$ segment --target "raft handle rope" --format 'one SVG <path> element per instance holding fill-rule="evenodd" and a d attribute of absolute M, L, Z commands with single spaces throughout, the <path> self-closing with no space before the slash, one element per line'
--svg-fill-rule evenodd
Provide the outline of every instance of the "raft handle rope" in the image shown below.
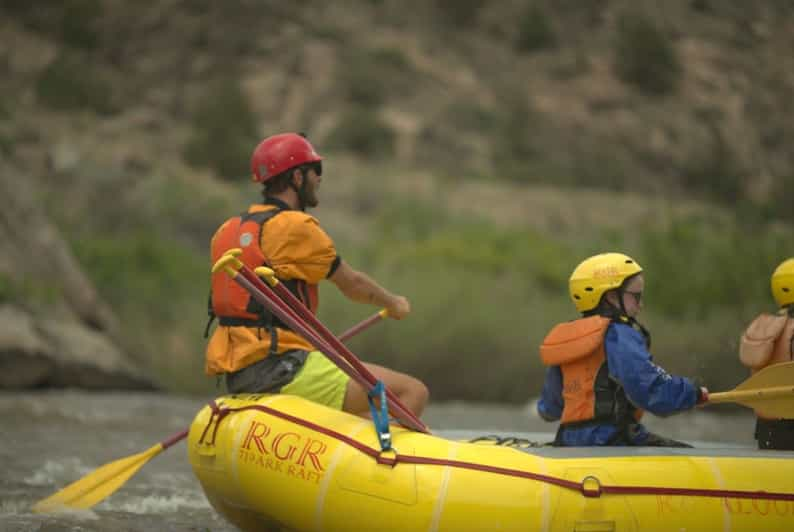
<path fill-rule="evenodd" d="M 392 450 L 392 440 L 389 425 L 389 419 L 387 398 L 385 384 L 379 379 L 368 393 L 368 401 L 372 418 L 376 432 L 382 451 L 385 452 Z M 378 397 L 380 404 L 380 412 L 374 402 L 374 397 Z"/>
<path fill-rule="evenodd" d="M 477 443 L 486 442 L 491 443 L 495 446 L 502 446 L 520 449 L 535 448 L 539 448 L 552 446 L 552 442 L 544 443 L 534 441 L 524 438 L 513 436 L 485 435 L 468 440 L 469 443 Z"/>
<path fill-rule="evenodd" d="M 198 444 L 205 444 L 204 440 L 210 427 L 215 423 L 214 430 L 213 428 L 211 439 L 206 442 L 206 445 L 210 446 L 214 446 L 219 426 L 223 418 L 224 418 L 235 410 L 223 407 L 223 402 L 216 403 L 216 401 L 212 400 L 208 404 L 212 412 L 209 420 L 201 435 Z"/>

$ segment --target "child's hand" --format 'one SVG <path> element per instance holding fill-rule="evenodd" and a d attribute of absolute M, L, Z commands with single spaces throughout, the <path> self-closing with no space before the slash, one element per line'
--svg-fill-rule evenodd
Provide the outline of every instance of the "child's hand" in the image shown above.
<path fill-rule="evenodd" d="M 707 403 L 709 399 L 709 393 L 707 388 L 702 386 L 698 389 L 697 406 L 701 406 Z"/>

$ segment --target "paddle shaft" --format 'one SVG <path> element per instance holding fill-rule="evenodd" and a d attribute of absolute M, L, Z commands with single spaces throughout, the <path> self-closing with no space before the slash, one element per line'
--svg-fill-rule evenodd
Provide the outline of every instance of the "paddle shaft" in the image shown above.
<path fill-rule="evenodd" d="M 239 272 L 261 292 L 268 294 L 275 293 L 274 303 L 280 306 L 284 306 L 294 314 L 305 322 L 315 331 L 335 350 L 337 354 L 363 376 L 367 383 L 362 385 L 369 391 L 376 385 L 377 380 L 356 356 L 334 336 L 304 304 L 299 300 L 279 281 L 274 277 L 273 287 L 266 283 L 247 266 L 242 263 Z M 413 413 L 408 410 L 391 390 L 386 387 L 386 393 L 389 401 L 395 405 L 395 409 L 404 411 L 402 420 L 410 420 L 410 427 L 421 432 L 429 432 L 429 430 Z"/>
<path fill-rule="evenodd" d="M 370 390 L 376 384 L 376 379 L 367 368 L 316 319 L 304 305 L 279 283 L 274 286 L 283 288 L 284 299 L 294 302 L 294 306 L 312 315 L 311 326 L 315 322 L 320 326 L 315 328 L 328 334 L 322 337 L 301 319 L 296 310 L 292 308 L 269 286 L 244 265 L 239 272 L 234 272 L 233 279 L 247 291 L 259 302 L 286 324 L 317 347 L 342 370 L 364 388 Z M 393 415 L 406 426 L 420 432 L 428 433 L 429 429 L 408 410 L 390 390 L 386 389 L 389 400 L 388 406 Z"/>
<path fill-rule="evenodd" d="M 367 318 L 358 324 L 352 327 L 338 336 L 339 340 L 343 342 L 359 333 L 385 318 L 388 314 L 385 309 L 383 309 Z"/>
<path fill-rule="evenodd" d="M 326 328 L 322 322 L 275 277 L 272 288 L 245 264 L 240 263 L 240 270 L 245 278 L 264 294 L 277 294 L 273 302 L 280 307 L 287 307 L 286 310 L 290 310 L 306 323 L 310 329 L 317 332 L 321 338 L 335 350 L 337 355 L 343 359 L 365 378 L 368 385 L 364 385 L 365 389 L 370 390 L 376 385 L 377 380 L 363 364 L 331 331 Z M 396 416 L 407 426 L 421 432 L 429 433 L 428 427 L 423 423 L 409 410 L 402 403 L 390 389 L 386 388 L 385 390 L 390 403 L 394 405 L 394 411 L 402 411 L 402 417 Z M 411 424 L 405 424 L 406 419 Z"/>
<path fill-rule="evenodd" d="M 163 450 L 168 448 L 185 438 L 188 434 L 189 430 L 185 429 L 173 435 L 167 439 L 160 443 Z"/>
<path fill-rule="evenodd" d="M 349 364 L 343 359 L 324 341 L 302 324 L 296 313 L 292 309 L 277 304 L 274 300 L 267 296 L 265 292 L 257 287 L 242 275 L 235 275 L 234 280 L 249 292 L 254 299 L 267 308 L 282 321 L 324 352 L 329 358 L 352 378 L 364 387 L 368 386 L 367 380 L 361 375 L 355 372 L 351 372 Z"/>
<path fill-rule="evenodd" d="M 708 402 L 712 403 L 735 402 L 739 402 L 749 400 L 756 400 L 760 401 L 766 399 L 771 399 L 794 396 L 794 386 L 778 386 L 760 389 L 710 393 L 708 397 Z"/>

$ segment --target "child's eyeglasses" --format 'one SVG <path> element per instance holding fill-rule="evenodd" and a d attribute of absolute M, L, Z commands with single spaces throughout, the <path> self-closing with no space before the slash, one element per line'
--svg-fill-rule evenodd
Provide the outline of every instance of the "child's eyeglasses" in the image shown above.
<path fill-rule="evenodd" d="M 638 292 L 625 290 L 624 293 L 632 296 L 638 306 L 641 302 L 643 294 L 642 292 Z"/>

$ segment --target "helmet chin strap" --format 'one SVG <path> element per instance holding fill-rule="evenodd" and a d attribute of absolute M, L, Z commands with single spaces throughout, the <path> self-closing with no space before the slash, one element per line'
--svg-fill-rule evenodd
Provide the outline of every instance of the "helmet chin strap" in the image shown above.
<path fill-rule="evenodd" d="M 637 329 L 641 333 L 645 340 L 646 346 L 649 350 L 651 345 L 651 335 L 648 329 L 639 322 L 636 318 L 629 316 L 625 308 L 624 299 L 625 294 L 622 290 L 618 290 L 618 298 L 619 306 L 613 305 L 610 301 L 606 300 L 607 305 L 612 311 L 608 317 L 622 321 Z"/>

